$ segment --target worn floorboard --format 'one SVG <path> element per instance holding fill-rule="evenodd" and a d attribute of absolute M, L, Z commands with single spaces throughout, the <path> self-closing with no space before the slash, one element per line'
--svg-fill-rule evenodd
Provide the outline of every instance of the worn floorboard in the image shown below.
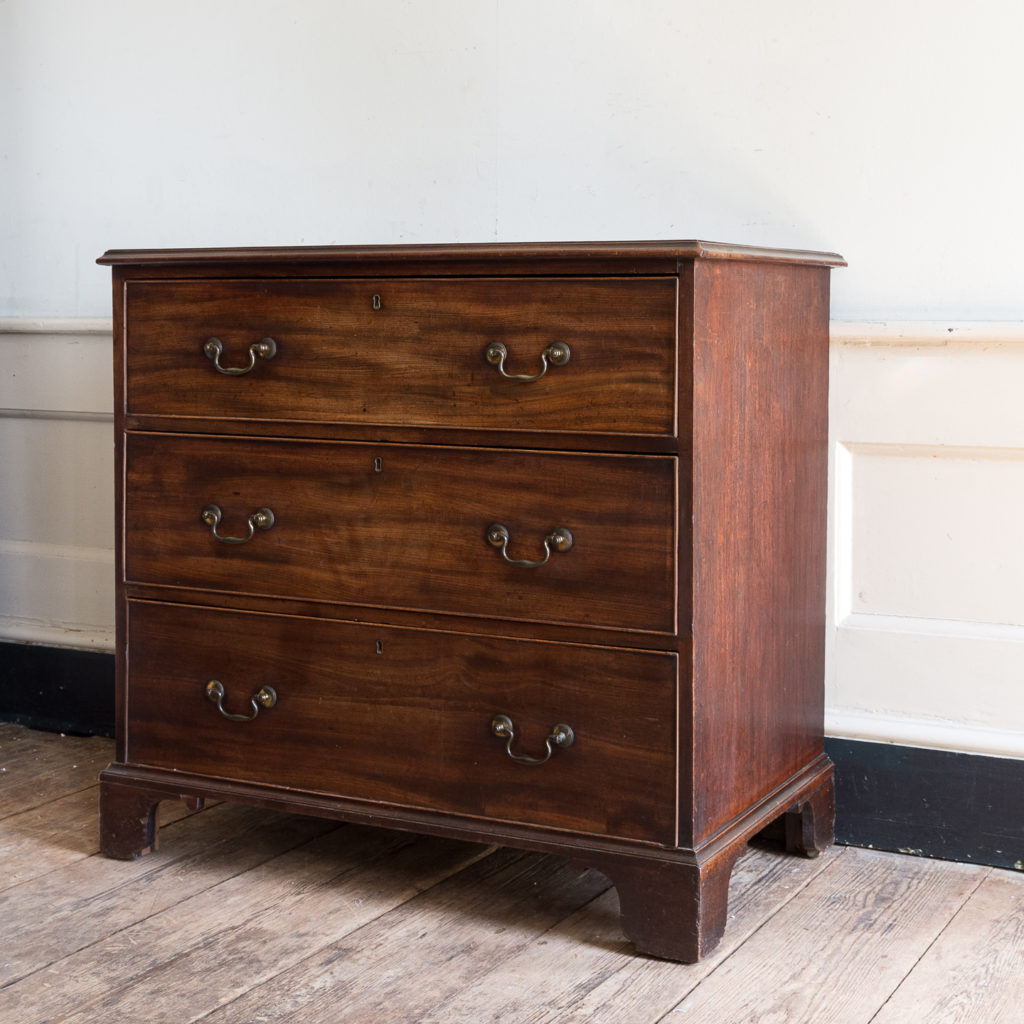
<path fill-rule="evenodd" d="M 112 745 L 109 740 L 94 738 L 65 736 L 39 732 L 7 723 L 0 723 L 0 818 L 35 808 L 54 799 L 95 786 L 97 773 L 111 760 Z"/>
<path fill-rule="evenodd" d="M 622 936 L 618 921 L 618 897 L 614 887 L 548 931 L 534 936 L 518 955 L 501 961 L 481 982 L 462 991 L 427 1014 L 423 1021 L 438 1024 L 515 1020 L 535 1024 L 582 1024 L 597 1019 L 608 1024 L 658 1021 L 754 931 L 844 851 L 837 848 L 814 860 L 780 855 L 778 851 L 755 847 L 736 865 L 731 882 L 729 922 L 722 943 L 714 953 L 699 964 L 680 969 L 679 964 L 631 955 L 631 946 Z M 573 963 L 573 971 L 550 972 L 550 963 Z"/>
<path fill-rule="evenodd" d="M 1016 1024 L 1024 999 L 1024 875 L 999 870 L 839 847 L 812 861 L 789 856 L 766 844 L 754 844 L 732 873 L 728 930 L 720 948 L 700 965 L 686 966 L 634 955 L 618 928 L 618 895 L 603 876 L 562 859 L 353 826 L 222 803 L 190 816 L 179 803 L 161 804 L 161 850 L 134 863 L 105 860 L 97 852 L 95 773 L 113 754 L 111 741 L 58 736 L 0 723 L 0 1020 L 14 1024 L 138 1024 L 340 1024 L 369 1021 L 382 1024 L 691 1024 L 894 1024 L 900 1022 Z"/>
<path fill-rule="evenodd" d="M 683 1024 L 716 1024 L 723 1020 L 807 1021 L 816 1024 L 869 1022 L 879 1008 L 879 993 L 894 990 L 981 882 L 987 869 L 916 858 L 903 859 L 875 851 L 848 848 L 842 857 L 804 889 L 673 1010 L 669 1020 Z"/>
<path fill-rule="evenodd" d="M 954 1024 L 1019 1024 L 1024 1018 L 1024 875 L 995 870 L 980 885 L 880 1011 L 872 1024 L 902 1024 L 909 1020 L 929 1021 L 936 1020 Z"/>

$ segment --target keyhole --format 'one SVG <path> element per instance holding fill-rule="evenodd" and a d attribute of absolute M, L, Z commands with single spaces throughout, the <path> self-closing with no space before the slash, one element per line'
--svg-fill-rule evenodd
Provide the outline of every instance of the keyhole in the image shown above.
<path fill-rule="evenodd" d="M 383 654 L 383 644 L 382 640 L 376 640 L 376 653 L 379 655 Z"/>
<path fill-rule="evenodd" d="M 382 457 L 378 457 L 374 459 L 374 471 L 378 473 L 382 472 Z"/>
<path fill-rule="evenodd" d="M 372 309 L 376 311 L 381 309 L 381 298 L 379 294 L 374 294 L 372 298 Z"/>

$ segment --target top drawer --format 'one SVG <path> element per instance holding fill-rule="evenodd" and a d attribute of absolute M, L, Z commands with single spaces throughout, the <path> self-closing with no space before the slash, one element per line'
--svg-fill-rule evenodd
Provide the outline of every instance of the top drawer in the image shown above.
<path fill-rule="evenodd" d="M 129 415 L 412 426 L 675 435 L 676 279 L 667 277 L 616 278 L 328 279 L 131 281 L 126 284 L 127 410 Z M 250 354 L 250 347 L 270 337 L 276 350 L 269 359 Z M 220 364 L 227 370 L 253 369 L 239 374 L 220 373 L 209 356 L 216 347 L 209 339 L 220 339 Z"/>

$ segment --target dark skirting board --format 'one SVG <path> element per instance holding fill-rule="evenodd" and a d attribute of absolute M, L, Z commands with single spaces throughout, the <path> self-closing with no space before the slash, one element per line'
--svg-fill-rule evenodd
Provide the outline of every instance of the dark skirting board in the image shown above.
<path fill-rule="evenodd" d="M 1024 870 L 1024 759 L 977 755 L 883 743 L 827 738 L 826 750 L 836 765 L 836 843 L 927 857 Z"/>
<path fill-rule="evenodd" d="M 78 735 L 114 736 L 115 700 L 115 660 L 113 654 L 17 643 L 0 643 L 0 721 L 14 722 L 42 730 Z"/>

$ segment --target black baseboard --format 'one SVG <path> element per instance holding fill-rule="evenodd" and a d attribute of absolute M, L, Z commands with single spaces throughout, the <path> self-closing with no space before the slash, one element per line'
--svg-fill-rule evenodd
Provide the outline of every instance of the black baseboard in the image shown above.
<path fill-rule="evenodd" d="M 983 756 L 882 743 L 826 738 L 826 750 L 836 765 L 837 843 L 928 857 L 1024 870 L 1024 759 Z M 0 721 L 17 722 L 34 728 L 80 735 L 114 736 L 115 715 L 115 670 L 113 654 L 51 648 L 28 644 L 0 643 Z"/>
<path fill-rule="evenodd" d="M 825 747 L 836 766 L 836 842 L 920 856 L 1024 870 L 1024 759 L 977 755 L 881 743 L 828 738 Z"/>
<path fill-rule="evenodd" d="M 113 737 L 115 729 L 115 660 L 112 654 L 15 643 L 0 643 L 0 721 L 14 722 L 38 729 L 76 735 L 95 735 Z"/>

